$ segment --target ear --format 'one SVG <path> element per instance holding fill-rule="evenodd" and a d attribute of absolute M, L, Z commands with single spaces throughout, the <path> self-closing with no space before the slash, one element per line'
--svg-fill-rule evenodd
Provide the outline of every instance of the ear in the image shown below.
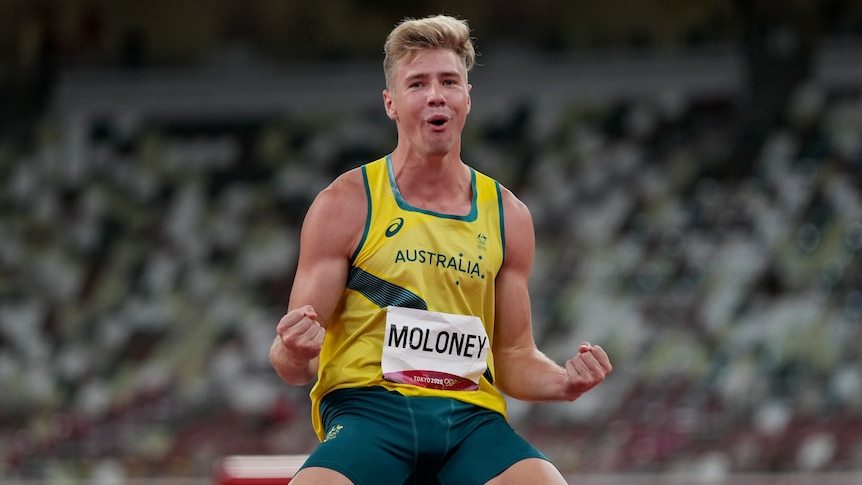
<path fill-rule="evenodd" d="M 382 92 L 384 103 L 384 107 L 387 115 L 390 119 L 395 120 L 397 119 L 397 114 L 394 108 L 394 97 L 387 89 Z"/>
<path fill-rule="evenodd" d="M 471 84 L 467 84 L 467 114 L 469 114 L 470 113 L 472 104 L 471 99 L 470 93 L 472 89 L 472 85 Z"/>

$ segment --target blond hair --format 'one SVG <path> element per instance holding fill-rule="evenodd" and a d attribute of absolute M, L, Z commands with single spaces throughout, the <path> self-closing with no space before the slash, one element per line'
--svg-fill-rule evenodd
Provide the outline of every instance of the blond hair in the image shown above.
<path fill-rule="evenodd" d="M 466 70 L 470 71 L 475 64 L 475 49 L 467 21 L 444 15 L 437 15 L 419 19 L 407 18 L 400 22 L 390 33 L 384 46 L 384 71 L 387 89 L 390 89 L 395 77 L 397 63 L 419 49 L 450 49 L 463 59 Z"/>

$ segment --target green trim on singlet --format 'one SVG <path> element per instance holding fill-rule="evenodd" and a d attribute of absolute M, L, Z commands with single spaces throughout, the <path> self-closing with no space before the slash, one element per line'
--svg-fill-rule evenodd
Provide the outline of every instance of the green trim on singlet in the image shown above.
<path fill-rule="evenodd" d="M 466 221 L 467 222 L 472 222 L 476 220 L 478 216 L 476 181 L 476 173 L 470 166 L 472 194 L 471 209 L 469 213 L 462 216 L 442 213 L 416 208 L 405 201 L 397 185 L 395 177 L 390 154 L 386 156 L 386 162 L 392 191 L 394 195 L 397 205 L 403 210 L 422 213 L 442 218 Z"/>
<path fill-rule="evenodd" d="M 504 215 L 504 208 L 503 199 L 499 182 L 495 181 L 496 190 L 497 194 L 499 215 L 500 227 L 500 239 L 502 243 L 502 261 L 505 262 L 506 256 L 505 222 Z"/>
<path fill-rule="evenodd" d="M 427 310 L 427 303 L 420 297 L 414 293 L 356 267 L 352 267 L 349 272 L 346 287 L 360 293 L 381 308 L 385 308 L 389 306 Z"/>
<path fill-rule="evenodd" d="M 353 262 L 359 253 L 368 235 L 370 229 L 372 213 L 372 207 L 371 194 L 366 167 L 363 165 L 361 169 L 366 195 L 367 205 L 367 214 L 363 232 L 360 241 L 350 259 L 351 263 Z"/>

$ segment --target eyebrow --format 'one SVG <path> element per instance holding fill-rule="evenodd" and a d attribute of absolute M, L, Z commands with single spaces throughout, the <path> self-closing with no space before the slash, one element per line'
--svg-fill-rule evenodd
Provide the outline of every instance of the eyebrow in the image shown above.
<path fill-rule="evenodd" d="M 427 78 L 432 76 L 432 74 L 427 72 L 420 72 L 408 76 L 403 80 L 406 82 L 410 82 L 418 79 L 422 79 Z M 442 77 L 446 78 L 450 78 L 454 77 L 459 78 L 461 77 L 460 73 L 456 71 L 443 71 L 438 74 Z"/>

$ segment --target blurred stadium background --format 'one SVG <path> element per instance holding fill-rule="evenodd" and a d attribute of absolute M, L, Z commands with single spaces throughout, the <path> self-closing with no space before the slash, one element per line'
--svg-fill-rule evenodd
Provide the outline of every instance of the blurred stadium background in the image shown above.
<path fill-rule="evenodd" d="M 612 378 L 572 405 L 511 403 L 511 420 L 577 484 L 850 484 L 862 477 L 862 2 L 850 0 L 703 0 L 443 1 L 81 0 L 0 0 L 0 482 L 15 484 L 214 484 L 216 466 L 224 456 L 302 454 L 314 447 L 306 390 L 280 383 L 268 364 L 268 349 L 292 283 L 299 224 L 310 201 L 337 173 L 387 153 L 394 143 L 394 128 L 382 111 L 382 41 L 399 18 L 445 12 L 469 19 L 477 39 L 481 65 L 472 74 L 474 110 L 465 133 L 464 160 L 510 187 L 531 206 L 539 236 L 533 286 L 536 340 L 551 356 L 563 360 L 582 338 L 604 345 L 616 363 Z"/>

